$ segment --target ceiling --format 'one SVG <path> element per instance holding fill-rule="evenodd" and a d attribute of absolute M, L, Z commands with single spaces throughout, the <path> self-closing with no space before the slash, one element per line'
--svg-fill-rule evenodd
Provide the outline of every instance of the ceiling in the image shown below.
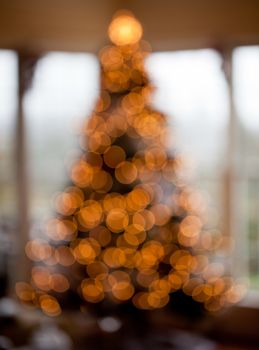
<path fill-rule="evenodd" d="M 149 41 L 155 51 L 207 47 L 214 47 L 218 48 L 242 44 L 252 44 L 259 43 L 259 0 L 253 0 L 108 0 L 0 0 L 0 47 L 14 49 L 40 51 L 58 50 L 67 51 L 80 51 L 97 52 L 108 40 L 106 35 L 107 27 L 115 11 L 122 8 L 131 9 L 144 26 L 144 38 Z"/>

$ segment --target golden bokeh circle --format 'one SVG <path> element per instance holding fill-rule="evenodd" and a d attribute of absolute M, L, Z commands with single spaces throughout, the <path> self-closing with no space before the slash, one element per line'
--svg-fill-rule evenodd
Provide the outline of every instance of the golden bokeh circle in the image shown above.
<path fill-rule="evenodd" d="M 128 14 L 123 14 L 114 18 L 111 23 L 108 29 L 108 34 L 111 41 L 115 44 L 120 46 L 125 45 L 131 45 L 136 43 L 141 39 L 143 32 L 142 26 L 138 20 L 132 16 Z"/>

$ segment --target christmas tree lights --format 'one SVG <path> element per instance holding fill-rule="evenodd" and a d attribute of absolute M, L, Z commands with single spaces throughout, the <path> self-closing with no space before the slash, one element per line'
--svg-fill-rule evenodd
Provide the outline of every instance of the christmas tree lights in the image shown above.
<path fill-rule="evenodd" d="M 91 116 L 87 119 L 80 130 L 79 141 L 82 150 L 81 157 L 73 162 L 70 171 L 71 184 L 55 197 L 56 215 L 46 224 L 46 239 L 37 239 L 29 241 L 26 246 L 26 254 L 33 262 L 30 283 L 20 282 L 16 284 L 16 292 L 22 303 L 34 305 L 51 317 L 61 314 L 63 296 L 70 291 L 79 295 L 83 304 L 106 302 L 117 304 L 131 302 L 136 308 L 150 310 L 164 307 L 169 303 L 172 293 L 181 290 L 196 301 L 204 304 L 206 310 L 215 311 L 239 301 L 244 292 L 244 287 L 234 283 L 232 278 L 225 276 L 224 266 L 220 263 L 211 261 L 211 254 L 222 245 L 222 237 L 205 228 L 202 215 L 204 204 L 201 194 L 184 183 L 181 173 L 182 160 L 167 150 L 168 129 L 165 116 L 151 106 L 153 88 L 148 79 L 143 62 L 150 51 L 150 45 L 142 40 L 142 27 L 135 17 L 126 12 L 116 15 L 109 26 L 109 36 L 113 44 L 102 49 L 99 54 L 101 66 L 101 88 L 100 97 Z"/>

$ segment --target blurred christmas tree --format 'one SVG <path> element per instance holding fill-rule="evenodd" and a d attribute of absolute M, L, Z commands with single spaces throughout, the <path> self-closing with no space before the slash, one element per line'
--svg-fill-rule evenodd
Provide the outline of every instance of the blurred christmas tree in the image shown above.
<path fill-rule="evenodd" d="M 150 50 L 150 46 L 141 40 L 142 28 L 139 22 L 129 13 L 121 13 L 112 20 L 109 29 L 109 36 L 114 45 L 105 47 L 100 51 L 101 73 L 101 87 L 100 98 L 91 116 L 86 121 L 81 130 L 80 145 L 83 151 L 80 159 L 75 160 L 70 170 L 71 185 L 57 195 L 55 202 L 57 215 L 48 222 L 46 230 L 49 240 L 31 240 L 26 247 L 26 253 L 34 263 L 30 284 L 22 282 L 16 285 L 17 296 L 25 303 L 31 303 L 41 308 L 46 315 L 54 316 L 61 313 L 61 304 L 73 306 L 92 303 L 97 311 L 116 309 L 126 305 L 132 305 L 138 309 L 152 310 L 166 306 L 175 295 L 181 296 L 178 301 L 184 300 L 179 305 L 184 308 L 187 299 L 193 300 L 213 312 L 228 304 L 238 301 L 242 293 L 242 288 L 233 285 L 232 279 L 224 276 L 224 268 L 222 264 L 209 261 L 208 255 L 220 245 L 221 237 L 205 229 L 201 215 L 204 205 L 200 194 L 185 184 L 181 176 L 182 161 L 178 157 L 167 152 L 167 126 L 165 116 L 152 108 L 150 103 L 153 90 L 144 68 L 144 61 Z"/>

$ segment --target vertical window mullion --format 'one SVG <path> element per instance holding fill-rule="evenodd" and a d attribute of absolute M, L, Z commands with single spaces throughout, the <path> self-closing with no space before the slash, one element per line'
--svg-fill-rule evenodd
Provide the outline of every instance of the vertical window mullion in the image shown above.
<path fill-rule="evenodd" d="M 18 280 L 27 280 L 29 271 L 28 260 L 26 257 L 24 248 L 26 243 L 29 239 L 30 224 L 29 211 L 29 180 L 26 144 L 26 120 L 24 112 L 24 98 L 32 80 L 33 71 L 36 61 L 35 56 L 28 53 L 18 52 L 18 103 L 16 125 L 16 167 L 17 189 L 18 225 L 17 229 L 16 250 L 16 263 L 13 268 L 11 285 Z"/>

